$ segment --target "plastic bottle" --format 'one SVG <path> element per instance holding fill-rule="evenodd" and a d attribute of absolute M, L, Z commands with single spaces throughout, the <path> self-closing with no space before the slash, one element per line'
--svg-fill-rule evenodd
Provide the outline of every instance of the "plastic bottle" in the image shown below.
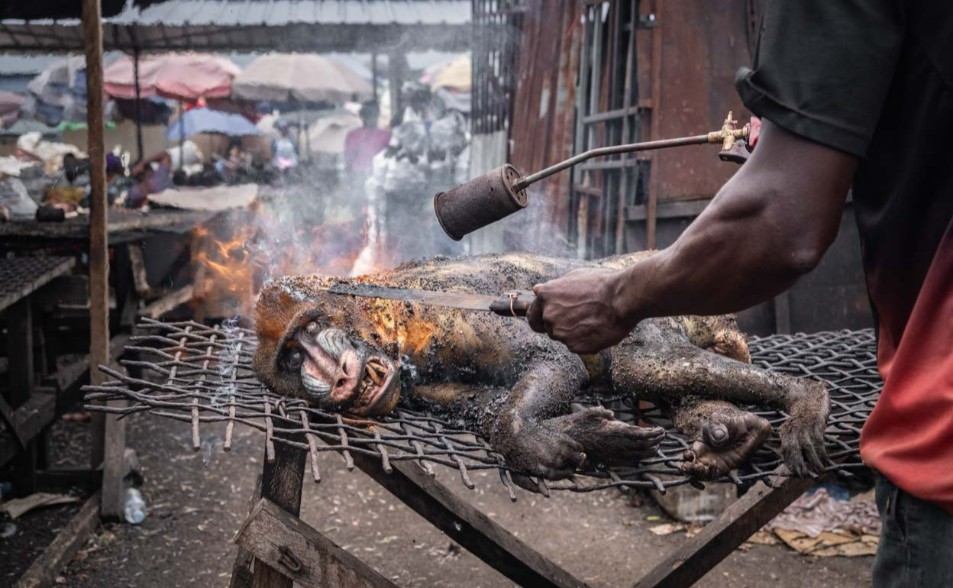
<path fill-rule="evenodd" d="M 146 504 L 139 490 L 135 488 L 128 488 L 125 493 L 124 516 L 125 520 L 129 523 L 138 525 L 144 521 L 147 515 L 146 508 Z"/>

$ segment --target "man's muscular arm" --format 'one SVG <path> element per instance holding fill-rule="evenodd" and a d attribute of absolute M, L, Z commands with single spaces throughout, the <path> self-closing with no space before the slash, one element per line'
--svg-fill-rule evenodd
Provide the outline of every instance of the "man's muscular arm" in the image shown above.
<path fill-rule="evenodd" d="M 672 246 L 624 270 L 581 269 L 536 287 L 537 299 L 527 314 L 531 328 L 562 342 L 576 353 L 592 353 L 611 346 L 622 340 L 640 320 L 651 317 L 691 314 L 703 315 L 736 312 L 773 297 L 792 286 L 798 278 L 815 267 L 836 236 L 844 204 L 858 158 L 791 134 L 765 119 L 756 151 Z"/>

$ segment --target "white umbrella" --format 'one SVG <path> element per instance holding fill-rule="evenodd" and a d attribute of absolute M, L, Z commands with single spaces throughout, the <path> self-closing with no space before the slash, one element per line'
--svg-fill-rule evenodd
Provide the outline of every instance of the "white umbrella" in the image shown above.
<path fill-rule="evenodd" d="M 308 144 L 311 151 L 319 153 L 340 154 L 344 152 L 345 140 L 350 131 L 363 126 L 360 117 L 346 111 L 339 111 L 320 119 L 311 126 L 308 132 Z"/>
<path fill-rule="evenodd" d="M 349 100 L 366 100 L 372 98 L 373 92 L 371 85 L 344 65 L 317 55 L 303 54 L 272 54 L 254 60 L 236 77 L 232 85 L 232 93 L 234 97 L 250 100 L 265 100 L 279 102 L 324 102 L 342 103 Z"/>

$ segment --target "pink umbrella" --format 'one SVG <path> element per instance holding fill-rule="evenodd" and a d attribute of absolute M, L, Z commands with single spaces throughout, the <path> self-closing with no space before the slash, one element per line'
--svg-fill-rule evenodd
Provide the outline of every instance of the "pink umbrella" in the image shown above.
<path fill-rule="evenodd" d="M 192 101 L 202 97 L 210 98 L 229 96 L 231 89 L 232 80 L 240 73 L 240 68 L 226 58 L 204 54 L 173 54 L 140 57 L 139 70 L 140 97 L 146 97 L 158 94 L 168 98 Z M 104 72 L 104 84 L 106 93 L 115 98 L 135 99 L 134 65 L 132 57 L 125 56 L 107 67 Z"/>

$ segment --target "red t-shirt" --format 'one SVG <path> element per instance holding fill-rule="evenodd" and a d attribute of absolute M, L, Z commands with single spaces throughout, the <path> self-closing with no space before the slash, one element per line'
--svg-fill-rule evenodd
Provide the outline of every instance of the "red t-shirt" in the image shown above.
<path fill-rule="evenodd" d="M 390 140 L 390 130 L 362 127 L 349 132 L 345 139 L 344 156 L 345 168 L 348 173 L 370 174 L 372 170 L 372 163 L 374 156 L 385 148 Z"/>
<path fill-rule="evenodd" d="M 748 109 L 798 135 L 854 155 L 860 159 L 853 186 L 853 196 L 871 305 L 877 318 L 878 362 L 885 388 L 861 433 L 860 448 L 864 461 L 910 494 L 938 504 L 953 514 L 953 149 L 948 138 L 953 137 L 953 12 L 946 2 L 910 2 L 902 0 L 769 0 L 765 3 L 758 51 L 753 68 L 740 70 L 735 83 Z"/>

